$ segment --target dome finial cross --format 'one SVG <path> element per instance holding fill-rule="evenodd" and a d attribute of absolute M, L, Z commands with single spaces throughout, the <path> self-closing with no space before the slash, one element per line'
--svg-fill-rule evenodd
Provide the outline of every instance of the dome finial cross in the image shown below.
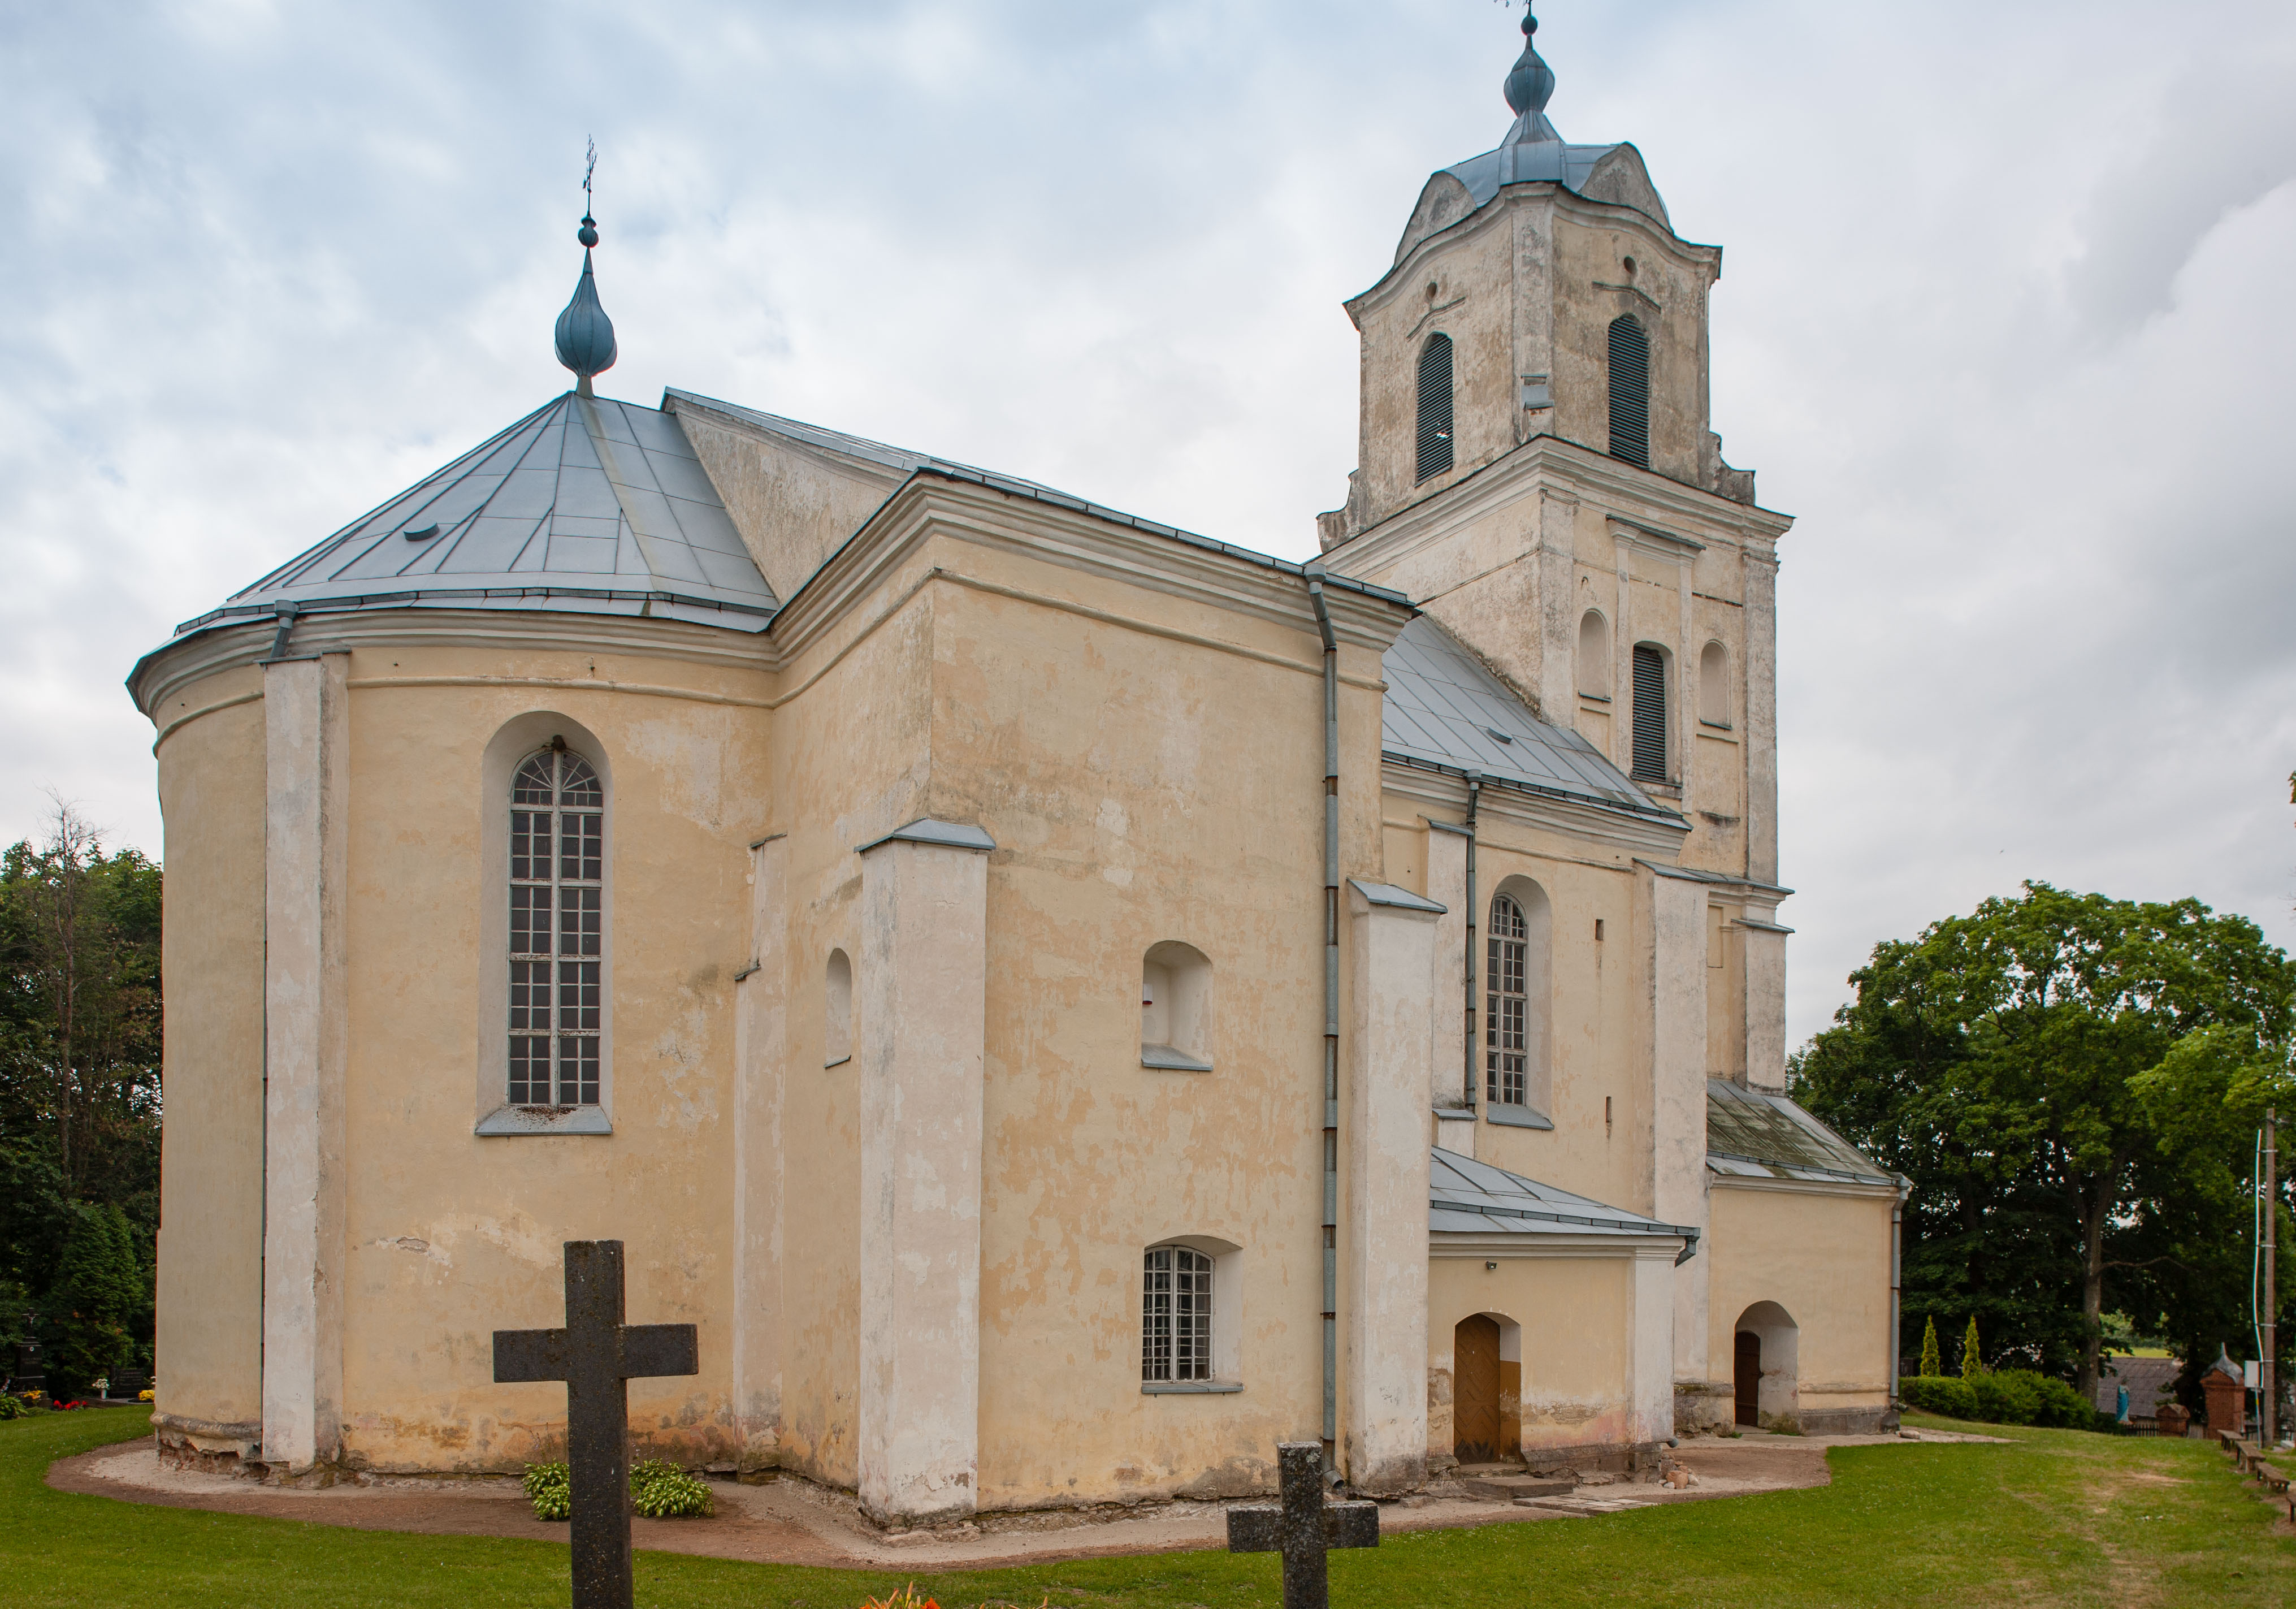
<path fill-rule="evenodd" d="M 594 141 L 588 146 L 584 183 L 586 207 L 576 238 L 585 250 L 584 265 L 572 297 L 555 325 L 555 348 L 560 363 L 577 375 L 578 395 L 593 396 L 592 378 L 613 365 L 619 355 L 613 327 L 598 298 L 590 256 L 600 238 L 591 209 L 596 151 Z"/>

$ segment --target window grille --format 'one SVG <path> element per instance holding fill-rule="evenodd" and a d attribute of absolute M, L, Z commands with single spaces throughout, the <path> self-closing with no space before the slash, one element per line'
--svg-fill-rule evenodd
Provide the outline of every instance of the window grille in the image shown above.
<path fill-rule="evenodd" d="M 1417 427 L 1416 481 L 1421 482 L 1452 469 L 1454 463 L 1453 345 L 1449 336 L 1438 332 L 1430 336 L 1421 353 L 1417 382 Z"/>
<path fill-rule="evenodd" d="M 1143 1381 L 1149 1383 L 1210 1380 L 1213 1258 L 1185 1247 L 1167 1246 L 1149 1249 L 1144 1255 L 1144 1284 Z"/>
<path fill-rule="evenodd" d="M 1529 925 L 1521 905 L 1511 896 L 1501 895 L 1494 901 L 1488 944 L 1487 1100 L 1495 1104 L 1522 1105 L 1527 1102 L 1529 1035 L 1528 962 Z"/>
<path fill-rule="evenodd" d="M 1634 700 L 1633 718 L 1632 774 L 1637 779 L 1664 782 L 1668 779 L 1667 693 L 1664 656 L 1657 647 L 1638 644 L 1633 653 Z"/>
<path fill-rule="evenodd" d="M 508 1101 L 511 1105 L 568 1107 L 599 1104 L 603 999 L 603 788 L 593 768 L 578 755 L 557 748 L 529 757 L 514 776 L 511 804 L 509 1053 Z"/>
<path fill-rule="evenodd" d="M 1608 334 L 1609 455 L 1647 469 L 1650 464 L 1649 429 L 1649 350 L 1646 332 L 1638 319 L 1627 314 L 1611 323 Z"/>

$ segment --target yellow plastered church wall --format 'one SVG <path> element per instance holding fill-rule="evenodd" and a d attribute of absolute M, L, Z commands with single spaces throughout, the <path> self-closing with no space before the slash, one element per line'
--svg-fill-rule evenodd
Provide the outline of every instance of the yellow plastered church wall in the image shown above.
<path fill-rule="evenodd" d="M 1711 1189 L 1710 1232 L 1701 1254 L 1710 1257 L 1709 1379 L 1725 1388 L 1733 1378 L 1734 1338 L 1742 1316 L 1758 1302 L 1775 1303 L 1792 1318 L 1796 1332 L 1796 1416 L 1806 1432 L 1840 1428 L 1832 1420 L 1849 1410 L 1882 1408 L 1889 1403 L 1890 1197 L 1886 1192 L 1863 1194 L 1726 1184 L 1718 1179 Z"/>
<path fill-rule="evenodd" d="M 204 677 L 179 690 L 158 713 L 161 727 L 181 721 L 155 745 L 170 906 L 161 940 L 166 989 L 164 1085 L 170 1099 L 163 1137 L 156 1338 L 156 1410 L 221 1427 L 260 1421 L 263 1184 L 265 747 L 260 671 L 249 665 Z"/>
<path fill-rule="evenodd" d="M 1451 1454 L 1454 1348 L 1457 1324 L 1480 1313 L 1502 1322 L 1502 1354 L 1515 1349 L 1521 1451 L 1536 1464 L 1541 1454 L 1603 1453 L 1629 1444 L 1629 1360 L 1625 1339 L 1632 1333 L 1631 1259 L 1626 1256 L 1523 1256 L 1494 1252 L 1469 1256 L 1438 1255 L 1431 1263 L 1429 1299 L 1430 1454 Z"/>
<path fill-rule="evenodd" d="M 641 682 L 759 702 L 763 675 L 599 653 L 514 654 L 464 649 L 390 648 L 354 652 L 350 670 L 349 1012 L 344 1388 L 346 1460 L 381 1469 L 513 1468 L 562 1444 L 563 1388 L 492 1383 L 490 1332 L 562 1323 L 564 1240 L 625 1240 L 631 1320 L 699 1325 L 702 1375 L 630 1383 L 632 1422 L 641 1445 L 693 1464 L 728 1457 L 729 1241 L 712 1182 L 730 1176 L 731 978 L 747 956 L 747 848 L 767 791 L 763 710 L 604 687 L 361 685 L 362 681 L 486 677 L 509 681 Z M 481 1037 L 501 1027 L 482 1020 L 482 902 L 507 898 L 484 868 L 484 840 L 510 806 L 482 783 L 484 751 L 505 723 L 540 710 L 568 718 L 608 771 L 611 1136 L 481 1137 L 473 1134 L 472 1063 Z"/>

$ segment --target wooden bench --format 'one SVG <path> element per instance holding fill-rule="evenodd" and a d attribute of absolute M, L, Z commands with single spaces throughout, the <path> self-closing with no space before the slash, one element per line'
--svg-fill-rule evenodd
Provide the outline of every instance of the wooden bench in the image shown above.
<path fill-rule="evenodd" d="M 2278 1470 L 2272 1465 L 2259 1457 L 2252 1462 L 2252 1472 L 2269 1491 L 2280 1493 L 2287 1492 L 2290 1486 L 2290 1477 Z M 2296 1509 L 2292 1509 L 2292 1517 L 2296 1517 Z"/>

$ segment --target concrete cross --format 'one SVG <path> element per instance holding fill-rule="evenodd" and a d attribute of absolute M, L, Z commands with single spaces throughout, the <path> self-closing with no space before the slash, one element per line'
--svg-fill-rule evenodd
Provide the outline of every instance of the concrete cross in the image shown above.
<path fill-rule="evenodd" d="M 619 1241 L 564 1243 L 565 1328 L 493 1333 L 494 1379 L 498 1383 L 562 1381 L 567 1384 L 573 1609 L 632 1609 L 634 1588 L 631 1557 L 627 1382 L 629 1378 L 698 1374 L 696 1326 L 690 1325 L 625 1325 L 623 1244 Z"/>
<path fill-rule="evenodd" d="M 1326 1549 L 1376 1547 L 1379 1538 L 1378 1505 L 1370 1501 L 1324 1502 L 1322 1486 L 1323 1448 L 1318 1441 L 1278 1444 L 1281 1504 L 1237 1506 L 1228 1511 L 1228 1545 L 1230 1552 L 1281 1552 L 1283 1609 L 1329 1609 Z"/>

